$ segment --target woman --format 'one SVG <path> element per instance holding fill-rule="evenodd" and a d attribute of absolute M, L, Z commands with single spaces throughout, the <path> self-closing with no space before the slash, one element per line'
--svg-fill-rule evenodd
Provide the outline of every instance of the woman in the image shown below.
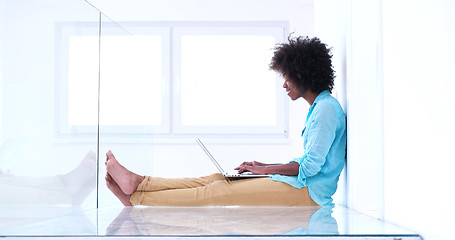
<path fill-rule="evenodd" d="M 168 179 L 155 177 L 141 176 L 131 172 L 121 165 L 110 151 L 106 154 L 107 175 L 106 179 L 108 188 L 116 195 L 125 206 L 137 205 L 186 206 L 227 205 L 238 205 L 249 206 L 253 205 L 272 206 L 324 206 L 333 205 L 332 196 L 336 191 L 339 176 L 344 166 L 346 146 L 346 117 L 338 101 L 330 95 L 334 82 L 334 72 L 332 67 L 330 50 L 318 38 L 298 37 L 293 39 L 289 38 L 289 42 L 277 45 L 269 68 L 282 74 L 285 80 L 283 86 L 286 90 L 289 97 L 294 101 L 300 98 L 305 99 L 311 106 L 308 113 L 302 134 L 304 150 L 303 156 L 285 164 L 266 164 L 258 162 L 245 162 L 235 169 L 241 173 L 247 171 L 257 174 L 272 174 L 271 178 L 257 178 L 229 181 L 220 174 L 214 174 L 206 177 L 196 178 L 180 178 Z"/>

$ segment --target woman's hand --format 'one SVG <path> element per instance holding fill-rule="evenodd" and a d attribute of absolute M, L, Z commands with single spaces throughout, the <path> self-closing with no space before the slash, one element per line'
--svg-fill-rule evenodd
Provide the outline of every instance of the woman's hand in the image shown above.
<path fill-rule="evenodd" d="M 250 172 L 257 175 L 264 175 L 268 174 L 267 171 L 268 167 L 264 165 L 262 166 L 258 166 L 246 165 L 244 166 L 240 166 L 235 169 L 238 170 L 238 173 L 249 172 Z"/>
<path fill-rule="evenodd" d="M 249 166 L 266 166 L 267 164 L 255 161 L 251 161 L 253 162 L 244 162 L 238 167 L 234 169 L 237 170 L 238 170 L 238 168 Z"/>
<path fill-rule="evenodd" d="M 256 174 L 262 175 L 266 174 L 266 167 L 268 164 L 263 163 L 255 161 L 251 161 L 253 162 L 244 162 L 238 167 L 234 169 L 239 171 L 238 172 L 238 173 L 249 172 Z"/>
<path fill-rule="evenodd" d="M 239 173 L 246 172 L 250 172 L 254 174 L 264 175 L 267 174 L 278 174 L 290 176 L 297 176 L 299 173 L 299 163 L 295 162 L 293 162 L 285 164 L 266 164 L 254 161 L 252 162 L 246 162 L 242 163 L 239 167 L 235 168 Z"/>

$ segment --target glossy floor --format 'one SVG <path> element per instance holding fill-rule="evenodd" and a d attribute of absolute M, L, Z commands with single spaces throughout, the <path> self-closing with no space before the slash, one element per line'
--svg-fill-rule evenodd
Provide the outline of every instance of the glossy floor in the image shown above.
<path fill-rule="evenodd" d="M 0 207 L 0 237 L 15 238 L 53 238 L 58 237 L 95 239 L 108 237 L 115 238 L 150 238 L 165 237 L 169 239 L 180 237 L 199 237 L 207 239 L 215 237 L 232 238 L 285 238 L 298 236 L 304 238 L 340 237 L 344 239 L 364 237 L 366 239 L 420 239 L 419 235 L 396 226 L 388 224 L 366 215 L 340 206 L 333 208 L 303 207 L 140 207 L 132 207 L 114 206 L 85 210 L 76 207 L 54 206 L 18 206 L 6 205 Z"/>

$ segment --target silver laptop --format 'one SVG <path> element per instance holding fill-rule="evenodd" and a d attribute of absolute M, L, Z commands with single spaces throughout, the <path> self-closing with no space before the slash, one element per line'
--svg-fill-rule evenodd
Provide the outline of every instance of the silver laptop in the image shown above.
<path fill-rule="evenodd" d="M 268 177 L 271 175 L 262 175 L 254 174 L 250 172 L 245 172 L 241 173 L 235 172 L 228 172 L 224 171 L 220 164 L 219 164 L 208 150 L 204 145 L 200 139 L 196 139 L 196 140 L 199 145 L 204 151 L 217 168 L 223 176 L 229 179 L 242 178 L 264 177 Z"/>

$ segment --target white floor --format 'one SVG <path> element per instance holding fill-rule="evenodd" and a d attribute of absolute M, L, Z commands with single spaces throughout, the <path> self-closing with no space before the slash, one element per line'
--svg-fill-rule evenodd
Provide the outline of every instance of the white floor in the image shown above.
<path fill-rule="evenodd" d="M 216 239 L 272 239 L 321 239 L 325 238 L 338 239 L 403 239 L 416 240 L 421 239 L 418 234 L 383 222 L 366 215 L 338 206 L 332 209 L 308 207 L 171 207 L 132 207 L 114 206 L 85 210 L 76 207 L 54 206 L 17 206 L 5 205 L 0 207 L 0 236 L 9 239 L 103 239 L 188 239 L 203 238 L 207 240 Z"/>

